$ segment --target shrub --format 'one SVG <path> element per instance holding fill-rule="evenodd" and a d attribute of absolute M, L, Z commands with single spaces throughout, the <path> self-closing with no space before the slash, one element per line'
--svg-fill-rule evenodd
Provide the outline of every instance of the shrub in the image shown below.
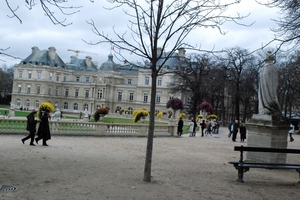
<path fill-rule="evenodd" d="M 218 118 L 217 115 L 213 114 L 209 115 L 205 118 L 210 119 L 217 119 Z"/>
<path fill-rule="evenodd" d="M 49 110 L 49 112 L 54 112 L 55 109 L 53 105 L 49 102 L 42 102 L 38 109 L 37 115 L 39 119 L 40 118 L 42 117 L 42 112 L 46 110 Z"/>
<path fill-rule="evenodd" d="M 158 118 L 161 118 L 163 116 L 163 112 L 158 112 L 157 115 Z"/>
<path fill-rule="evenodd" d="M 198 107 L 198 108 L 202 110 L 206 110 L 208 112 L 212 111 L 213 108 L 211 104 L 205 101 L 201 103 Z"/>
<path fill-rule="evenodd" d="M 141 118 L 149 115 L 149 112 L 146 110 L 136 110 L 133 112 L 134 120 L 132 121 L 136 122 L 140 120 Z"/>
<path fill-rule="evenodd" d="M 167 103 L 166 106 L 167 108 L 171 108 L 176 111 L 177 110 L 185 108 L 183 106 L 183 101 L 182 103 L 181 99 L 177 98 L 172 98 L 174 99 L 170 99 Z"/>
<path fill-rule="evenodd" d="M 183 118 L 187 115 L 183 112 L 184 113 L 180 113 L 178 116 L 178 119 Z"/>
<path fill-rule="evenodd" d="M 102 107 L 98 109 L 97 109 L 94 114 L 94 120 L 97 122 L 100 118 L 100 114 L 105 115 L 109 113 L 109 108 L 107 107 Z"/>
<path fill-rule="evenodd" d="M 200 121 L 198 120 L 201 119 L 203 118 L 203 116 L 204 115 L 200 114 L 196 117 L 196 122 Z"/>

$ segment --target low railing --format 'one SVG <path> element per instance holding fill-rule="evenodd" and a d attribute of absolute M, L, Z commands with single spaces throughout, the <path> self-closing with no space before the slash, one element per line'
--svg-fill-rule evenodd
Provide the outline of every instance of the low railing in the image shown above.
<path fill-rule="evenodd" d="M 117 136 L 128 137 L 132 136 L 139 137 L 147 137 L 148 133 L 148 124 L 133 124 L 115 123 L 91 122 L 69 121 L 51 121 L 49 122 L 51 134 L 55 135 L 78 136 Z M 18 119 L 0 119 L 0 134 L 11 134 L 9 133 L 18 134 L 27 134 L 26 127 L 26 120 Z M 169 125 L 155 125 L 154 134 L 155 137 L 164 136 L 173 136 L 176 129 L 178 125 L 167 124 Z"/>

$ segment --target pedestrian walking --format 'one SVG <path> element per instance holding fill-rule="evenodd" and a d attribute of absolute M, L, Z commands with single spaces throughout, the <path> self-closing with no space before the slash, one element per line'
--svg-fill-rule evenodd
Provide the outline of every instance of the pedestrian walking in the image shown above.
<path fill-rule="evenodd" d="M 197 125 L 196 120 L 193 120 L 194 124 L 192 135 L 192 137 L 195 137 L 196 135 L 196 129 Z"/>
<path fill-rule="evenodd" d="M 191 121 L 189 123 L 189 136 L 192 137 L 194 128 L 194 124 L 195 124 L 193 119 L 191 119 Z"/>
<path fill-rule="evenodd" d="M 38 144 L 38 141 L 42 139 L 43 141 L 43 146 L 48 146 L 47 141 L 51 139 L 51 137 L 49 125 L 49 119 L 50 111 L 46 109 L 41 118 L 41 122 L 40 122 L 37 134 L 38 136 L 39 137 L 35 138 L 36 143 Z"/>
<path fill-rule="evenodd" d="M 290 126 L 290 129 L 288 133 L 289 133 L 290 141 L 291 142 L 295 141 L 294 140 L 293 135 L 295 128 L 295 127 L 292 123 Z"/>
<path fill-rule="evenodd" d="M 184 125 L 182 118 L 180 118 L 178 122 L 178 129 L 177 133 L 178 137 L 182 137 L 181 136 L 183 132 L 183 123 Z"/>
<path fill-rule="evenodd" d="M 236 142 L 236 139 L 239 127 L 239 123 L 238 120 L 235 120 L 235 123 L 233 125 L 232 140 L 234 142 Z"/>
<path fill-rule="evenodd" d="M 201 132 L 201 137 L 205 136 L 204 135 L 204 131 L 206 127 L 206 125 L 205 120 L 202 120 L 201 124 L 200 122 Z"/>
<path fill-rule="evenodd" d="M 38 121 L 35 118 L 35 116 L 37 112 L 34 108 L 31 113 L 26 117 L 27 119 L 27 123 L 26 130 L 29 131 L 29 135 L 22 139 L 21 140 L 23 144 L 24 144 L 27 139 L 30 139 L 30 144 L 31 146 L 35 146 L 34 143 L 34 139 L 36 131 L 36 125 Z"/>
<path fill-rule="evenodd" d="M 229 131 L 228 137 L 230 138 L 233 132 L 233 127 L 234 123 L 232 122 L 231 122 L 228 127 Z"/>
<path fill-rule="evenodd" d="M 240 128 L 240 138 L 241 142 L 245 142 L 244 141 L 246 138 L 246 127 L 244 123 L 242 121 Z"/>

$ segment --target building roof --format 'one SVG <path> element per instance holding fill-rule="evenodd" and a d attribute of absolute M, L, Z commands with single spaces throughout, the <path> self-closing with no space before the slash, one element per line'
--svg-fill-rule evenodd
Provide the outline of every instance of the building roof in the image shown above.
<path fill-rule="evenodd" d="M 116 64 L 113 60 L 113 55 L 110 53 L 108 56 L 108 60 L 102 64 L 101 65 L 99 69 L 105 71 L 111 71 L 109 70 L 115 71 L 119 71 L 120 65 L 121 64 Z"/>
<path fill-rule="evenodd" d="M 168 59 L 164 64 L 163 69 L 170 70 L 175 70 L 179 65 L 180 67 L 183 63 L 187 62 L 185 61 L 180 59 L 180 57 L 178 53 L 176 52 L 174 52 Z M 170 53 L 164 52 L 163 51 L 162 56 L 159 60 L 158 59 L 157 66 L 159 66 L 164 62 L 166 57 L 168 57 L 168 54 Z"/>
<path fill-rule="evenodd" d="M 55 47 L 49 47 L 48 50 L 41 50 L 37 47 L 32 47 L 32 51 L 31 55 L 30 55 L 22 61 L 21 62 L 20 64 L 25 64 L 30 63 L 36 65 L 46 65 L 52 67 L 59 67 L 66 68 L 66 65 L 61 58 L 57 55 Z"/>
<path fill-rule="evenodd" d="M 67 69 L 78 71 L 98 71 L 97 67 L 91 60 L 93 59 L 89 56 L 85 56 L 87 57 L 84 59 L 79 59 L 75 56 L 72 56 L 71 58 L 71 62 L 69 63 L 67 63 Z"/>

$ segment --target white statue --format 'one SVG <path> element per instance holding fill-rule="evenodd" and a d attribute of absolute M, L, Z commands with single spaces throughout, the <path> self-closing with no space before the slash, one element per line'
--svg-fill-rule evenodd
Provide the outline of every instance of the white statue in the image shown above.
<path fill-rule="evenodd" d="M 272 115 L 273 119 L 279 119 L 277 118 L 281 116 L 281 111 L 277 95 L 278 80 L 279 78 L 278 71 L 275 65 L 274 64 L 274 60 L 275 60 L 271 53 L 272 52 L 267 52 L 266 57 L 265 64 L 260 73 L 259 88 L 258 92 L 259 106 L 259 114 L 263 114 Z"/>
<path fill-rule="evenodd" d="M 86 107 L 84 112 L 85 114 L 85 116 L 83 117 L 88 118 L 88 112 Z"/>
<path fill-rule="evenodd" d="M 60 121 L 61 115 L 61 113 L 59 109 L 56 109 L 55 113 L 52 115 L 52 119 L 56 121 Z"/>

